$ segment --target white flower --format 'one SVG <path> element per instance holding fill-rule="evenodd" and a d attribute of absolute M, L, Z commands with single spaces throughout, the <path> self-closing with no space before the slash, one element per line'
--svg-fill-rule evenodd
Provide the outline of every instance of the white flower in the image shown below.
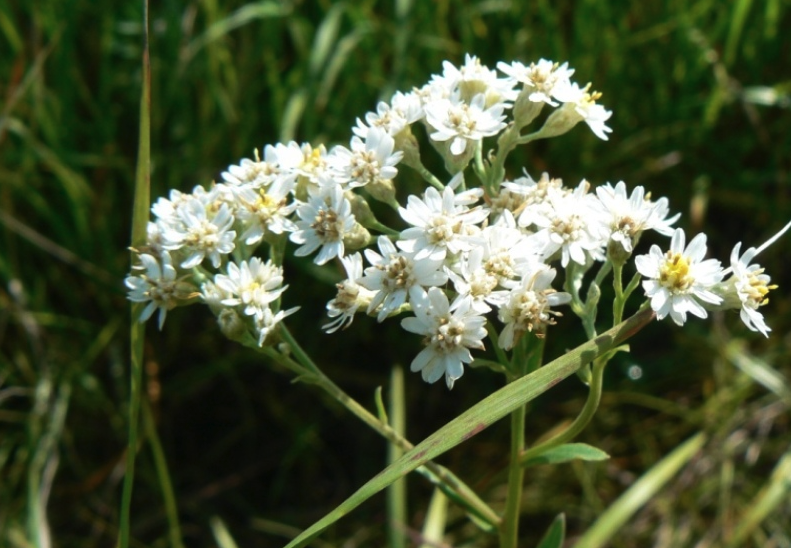
<path fill-rule="evenodd" d="M 485 302 L 490 299 L 498 285 L 498 278 L 486 270 L 484 263 L 484 247 L 475 247 L 458 261 L 454 265 L 454 270 L 448 268 L 447 272 L 458 295 L 457 299 L 470 299 L 472 308 L 480 314 L 484 314 L 492 310 Z"/>
<path fill-rule="evenodd" d="M 328 158 L 328 163 L 334 173 L 334 179 L 342 183 L 348 183 L 349 188 L 359 187 L 380 181 L 393 179 L 398 172 L 394 166 L 403 158 L 403 152 L 398 151 L 394 152 L 394 139 L 383 129 L 379 127 L 373 127 L 366 134 L 365 142 L 356 136 L 352 138 L 350 144 L 351 150 L 341 146 L 335 147 Z"/>
<path fill-rule="evenodd" d="M 553 211 L 548 196 L 567 196 L 571 191 L 563 186 L 562 179 L 550 178 L 548 173 L 544 172 L 538 181 L 533 180 L 525 171 L 524 176 L 510 181 L 504 181 L 501 186 L 499 195 L 492 199 L 492 212 L 499 213 L 507 208 L 518 220 L 518 226 L 528 229 L 535 228 L 535 218 L 548 215 Z"/>
<path fill-rule="evenodd" d="M 680 214 L 667 218 L 669 210 L 667 198 L 662 197 L 657 202 L 653 202 L 646 197 L 643 186 L 637 186 L 628 197 L 625 183 L 621 180 L 614 188 L 608 183 L 596 188 L 596 193 L 607 213 L 607 222 L 610 234 L 610 239 L 620 245 L 626 253 L 631 254 L 633 250 L 633 245 L 639 237 L 641 233 L 647 230 L 654 230 L 665 236 L 670 236 L 674 233 L 671 225 L 678 220 Z"/>
<path fill-rule="evenodd" d="M 685 235 L 683 229 L 677 228 L 672 235 L 669 252 L 663 253 L 657 245 L 651 247 L 649 254 L 637 256 L 635 260 L 637 269 L 641 275 L 647 278 L 643 283 L 646 294 L 651 300 L 651 306 L 660 321 L 669 314 L 676 324 L 683 325 L 686 320 L 687 311 L 700 318 L 707 318 L 707 313 L 699 301 L 717 306 L 723 300 L 711 290 L 724 277 L 720 262 L 714 259 L 703 260 L 706 253 L 706 234 L 698 234 L 685 249 Z"/>
<path fill-rule="evenodd" d="M 216 269 L 220 266 L 221 256 L 231 253 L 235 246 L 234 242 L 236 234 L 231 228 L 234 218 L 227 203 L 222 203 L 216 200 L 207 201 L 203 196 L 192 196 L 176 208 L 170 222 L 160 227 L 164 249 L 171 251 L 181 250 L 186 256 L 180 266 L 186 269 L 197 267 L 207 256 Z"/>
<path fill-rule="evenodd" d="M 468 143 L 474 144 L 486 137 L 498 134 L 506 125 L 503 121 L 506 117 L 502 114 L 505 104 L 497 103 L 485 109 L 485 98 L 482 94 L 478 94 L 468 103 L 446 99 L 441 99 L 425 104 L 426 121 L 435 131 L 430 134 L 431 139 L 442 142 L 452 140 L 450 147 L 450 152 L 457 156 L 464 153 Z"/>
<path fill-rule="evenodd" d="M 286 194 L 290 191 L 296 179 L 296 173 L 284 172 L 280 164 L 277 148 L 267 144 L 264 150 L 264 160 L 260 160 L 258 149 L 254 149 L 254 160 L 242 159 L 238 165 L 232 165 L 220 175 L 229 185 L 255 190 L 273 185 L 280 187 L 274 192 Z"/>
<path fill-rule="evenodd" d="M 299 204 L 296 200 L 288 204 L 288 189 L 283 185 L 273 185 L 269 189 L 262 187 L 257 189 L 246 187 L 237 190 L 236 195 L 238 205 L 236 217 L 245 228 L 240 238 L 248 245 L 253 245 L 259 242 L 267 232 L 277 234 L 294 231 L 297 227 L 288 217 L 295 211 Z"/>
<path fill-rule="evenodd" d="M 556 87 L 570 84 L 570 78 L 575 71 L 568 68 L 568 63 L 558 64 L 542 58 L 538 63 L 531 63 L 528 67 L 517 61 L 507 64 L 499 61 L 497 68 L 523 85 L 530 102 L 543 102 L 555 107 L 559 104 L 552 100 Z"/>
<path fill-rule="evenodd" d="M 533 236 L 528 236 L 516 228 L 512 217 L 508 211 L 505 215 L 501 216 L 501 222 L 484 228 L 481 235 L 484 242 L 484 267 L 488 273 L 496 277 L 500 285 L 507 288 L 514 287 L 516 279 L 520 278 L 529 267 L 540 261 L 540 251 L 539 244 Z"/>
<path fill-rule="evenodd" d="M 767 296 L 770 290 L 776 289 L 777 285 L 770 285 L 771 278 L 764 273 L 764 269 L 756 264 L 750 264 L 760 250 L 750 247 L 740 257 L 741 242 L 738 242 L 732 251 L 730 258 L 731 266 L 725 273 L 731 272 L 731 276 L 723 282 L 714 287 L 713 291 L 723 299 L 722 305 L 714 307 L 706 307 L 710 309 L 740 309 L 740 317 L 749 330 L 761 332 L 766 338 L 771 330 L 766 324 L 762 315 L 758 309 L 769 302 Z"/>
<path fill-rule="evenodd" d="M 419 96 L 414 93 L 408 93 L 396 92 L 391 99 L 390 103 L 382 102 L 378 103 L 376 112 L 368 112 L 365 116 L 365 122 L 357 118 L 357 126 L 353 128 L 353 132 L 362 139 L 366 139 L 368 133 L 371 128 L 379 127 L 386 131 L 390 136 L 396 137 L 413 123 L 424 117 L 423 107 Z"/>
<path fill-rule="evenodd" d="M 561 316 L 560 312 L 552 311 L 551 307 L 566 304 L 571 301 L 571 295 L 564 292 L 558 292 L 551 288 L 551 284 L 557 274 L 555 270 L 543 264 L 535 264 L 525 272 L 520 284 L 511 290 L 506 301 L 502 305 L 499 310 L 498 317 L 505 325 L 499 337 L 498 346 L 506 350 L 513 348 L 524 332 L 533 332 L 539 337 L 543 337 L 547 326 L 556 324 L 553 316 Z"/>
<path fill-rule="evenodd" d="M 448 61 L 443 62 L 443 76 L 433 76 L 431 83 L 434 87 L 440 87 L 447 90 L 446 96 L 458 95 L 465 102 L 470 102 L 477 95 L 482 95 L 485 99 L 484 103 L 487 108 L 495 104 L 514 100 L 518 93 L 513 88 L 515 84 L 511 79 L 498 77 L 497 72 L 483 65 L 477 57 L 466 54 L 464 64 L 458 68 Z"/>
<path fill-rule="evenodd" d="M 367 307 L 371 301 L 374 293 L 357 282 L 363 277 L 362 256 L 358 253 L 340 259 L 346 271 L 347 279 L 335 285 L 338 291 L 336 297 L 327 303 L 326 307 L 328 316 L 335 319 L 322 327 L 328 333 L 333 333 L 340 329 L 344 329 L 352 323 L 355 315 L 360 307 Z"/>
<path fill-rule="evenodd" d="M 362 286 L 372 291 L 376 292 L 368 306 L 367 313 L 371 314 L 381 305 L 376 319 L 381 322 L 389 315 L 394 312 L 406 302 L 422 295 L 427 287 L 444 284 L 448 279 L 447 274 L 439 270 L 443 260 L 425 257 L 417 261 L 413 254 L 398 252 L 392 242 L 384 236 L 379 236 L 378 245 L 381 255 L 370 249 L 365 250 L 366 257 L 372 266 L 365 269 L 365 276 L 357 281 Z"/>
<path fill-rule="evenodd" d="M 584 121 L 594 133 L 598 137 L 603 140 L 608 140 L 607 133 L 612 131 L 605 123 L 613 114 L 595 101 L 601 97 L 600 92 L 589 92 L 590 84 L 582 89 L 575 83 L 570 83 L 557 86 L 552 95 L 564 103 L 547 121 L 548 126 L 555 124 L 565 132 L 575 125 L 580 121 Z"/>
<path fill-rule="evenodd" d="M 572 261 L 584 266 L 590 258 L 594 260 L 603 260 L 604 256 L 602 250 L 608 239 L 599 200 L 593 195 L 587 193 L 589 185 L 584 179 L 572 193 L 552 192 L 547 196 L 550 207 L 537 211 L 532 220 L 538 228 L 535 238 L 543 248 L 543 258 L 548 259 L 557 252 L 561 251 L 561 264 L 564 268 Z M 520 225 L 523 220 L 520 215 Z"/>
<path fill-rule="evenodd" d="M 470 232 L 474 233 L 477 225 L 488 217 L 488 210 L 484 208 L 468 208 L 464 205 L 459 204 L 451 184 L 445 188 L 442 195 L 434 187 L 427 188 L 423 201 L 414 195 L 408 196 L 407 208 L 398 208 L 402 218 L 414 227 L 403 230 L 397 244 L 400 249 L 416 254 L 414 259 L 418 261 L 426 257 L 436 260 L 443 260 L 449 252 L 454 254 L 463 251 L 468 251 L 472 246 Z M 469 194 L 461 194 L 463 203 L 469 203 Z"/>
<path fill-rule="evenodd" d="M 345 235 L 351 232 L 355 225 L 355 219 L 352 213 L 349 200 L 344 197 L 342 188 L 338 185 L 323 185 L 312 195 L 307 203 L 300 206 L 296 211 L 301 220 L 296 222 L 297 230 L 291 233 L 290 240 L 302 246 L 295 251 L 295 256 L 307 256 L 320 247 L 322 248 L 314 260 L 315 264 L 322 265 L 335 257 L 344 257 L 344 246 L 343 239 Z"/>
<path fill-rule="evenodd" d="M 258 339 L 259 346 L 263 346 L 267 339 L 278 323 L 282 321 L 286 317 L 298 311 L 300 307 L 296 307 L 286 310 L 280 310 L 275 313 L 268 307 L 263 310 L 262 314 L 254 316 L 255 329 Z"/>
<path fill-rule="evenodd" d="M 140 303 L 147 303 L 139 318 L 141 323 L 149 319 L 157 309 L 159 310 L 158 327 L 162 329 L 166 317 L 167 311 L 177 306 L 179 299 L 184 300 L 195 296 L 194 288 L 191 284 L 177 279 L 177 273 L 169 253 L 165 250 L 158 259 L 152 255 L 143 253 L 139 255 L 141 266 L 135 267 L 137 269 L 145 269 L 145 273 L 138 275 L 130 275 L 125 280 L 125 284 L 129 290 L 127 296 L 130 301 Z"/>
<path fill-rule="evenodd" d="M 214 282 L 219 289 L 230 295 L 220 302 L 227 306 L 243 306 L 245 315 L 261 317 L 273 301 L 277 300 L 288 287 L 282 285 L 284 280 L 282 268 L 269 261 L 265 263 L 258 257 L 254 257 L 247 261 L 243 261 L 238 264 L 230 262 L 227 269 L 227 274 L 216 274 Z"/>
<path fill-rule="evenodd" d="M 426 382 L 433 383 L 444 375 L 449 389 L 453 387 L 454 382 L 463 375 L 463 364 L 472 362 L 471 349 L 484 349 L 483 339 L 487 334 L 485 327 L 486 319 L 474 310 L 470 299 L 460 299 L 450 306 L 446 295 L 440 288 L 433 287 L 412 302 L 415 316 L 402 319 L 401 325 L 407 331 L 424 336 L 425 347 L 412 362 L 410 368 L 413 372 L 421 371 L 422 377 Z"/>

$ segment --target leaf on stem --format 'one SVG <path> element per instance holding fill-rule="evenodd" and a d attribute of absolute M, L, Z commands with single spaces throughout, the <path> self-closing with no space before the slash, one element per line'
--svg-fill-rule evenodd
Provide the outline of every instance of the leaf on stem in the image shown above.
<path fill-rule="evenodd" d="M 563 544 L 565 536 L 565 515 L 562 513 L 555 518 L 547 531 L 537 546 L 537 548 L 561 548 Z"/>
<path fill-rule="evenodd" d="M 547 451 L 528 460 L 523 463 L 524 467 L 545 464 L 556 464 L 568 462 L 573 460 L 594 461 L 600 461 L 609 459 L 610 457 L 607 453 L 593 446 L 583 443 L 570 443 L 561 445 L 548 449 Z"/>

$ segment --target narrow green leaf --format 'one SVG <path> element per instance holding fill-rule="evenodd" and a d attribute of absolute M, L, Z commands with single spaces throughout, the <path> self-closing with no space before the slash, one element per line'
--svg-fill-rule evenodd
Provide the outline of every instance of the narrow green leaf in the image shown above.
<path fill-rule="evenodd" d="M 575 548 L 599 548 L 608 545 L 612 538 L 631 517 L 663 487 L 667 484 L 674 475 L 685 465 L 689 462 L 705 443 L 706 438 L 703 433 L 698 433 L 675 449 L 642 476 L 608 508 L 575 544 Z"/>
<path fill-rule="evenodd" d="M 585 343 L 534 372 L 504 387 L 486 398 L 432 434 L 397 461 L 378 474 L 329 514 L 317 522 L 288 544 L 288 548 L 304 546 L 315 536 L 369 498 L 408 473 L 479 433 L 487 427 L 557 384 L 587 363 L 622 343 L 648 324 L 654 317 L 654 312 L 648 309 L 638 313 L 594 339 Z"/>
<path fill-rule="evenodd" d="M 599 461 L 608 459 L 609 455 L 605 452 L 597 448 L 584 443 L 570 443 L 551 448 L 542 454 L 534 457 L 522 464 L 525 466 L 530 466 L 542 464 L 555 464 L 567 462 L 574 460 L 593 461 Z"/>
<path fill-rule="evenodd" d="M 537 548 L 561 548 L 565 538 L 565 515 L 561 512 L 553 521 L 546 533 L 537 546 Z"/>

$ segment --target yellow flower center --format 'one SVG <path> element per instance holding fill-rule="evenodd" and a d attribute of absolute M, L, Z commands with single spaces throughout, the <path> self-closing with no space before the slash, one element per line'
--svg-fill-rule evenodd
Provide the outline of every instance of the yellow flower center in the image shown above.
<path fill-rule="evenodd" d="M 659 279 L 663 286 L 675 291 L 687 291 L 692 285 L 694 280 L 690 273 L 690 266 L 686 257 L 679 253 L 673 253 L 669 251 L 666 254 L 666 260 L 660 268 L 660 275 Z"/>

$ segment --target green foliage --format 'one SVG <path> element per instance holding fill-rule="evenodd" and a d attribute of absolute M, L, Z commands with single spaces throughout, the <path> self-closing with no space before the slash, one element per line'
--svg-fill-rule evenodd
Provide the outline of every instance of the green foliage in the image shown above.
<path fill-rule="evenodd" d="M 459 61 L 467 51 L 489 64 L 508 59 L 569 61 L 579 81 L 591 81 L 613 113 L 610 143 L 580 131 L 514 154 L 508 175 L 562 168 L 563 178 L 640 184 L 670 198 L 687 229 L 706 229 L 719 255 L 734 241 L 759 243 L 791 217 L 788 177 L 791 145 L 790 89 L 787 62 L 791 9 L 781 0 L 735 2 L 726 9 L 716 0 L 645 2 L 560 1 L 516 2 L 453 0 L 428 2 L 209 1 L 151 3 L 151 196 L 210 182 L 226 166 L 268 143 L 290 138 L 330 144 L 347 141 L 354 121 L 394 91 L 422 83 L 448 59 Z M 0 2 L 0 354 L 0 545 L 44 545 L 47 534 L 64 548 L 114 544 L 118 533 L 121 483 L 127 461 L 129 314 L 122 283 L 127 270 L 140 108 L 142 37 L 141 2 Z M 631 509 L 612 546 L 690 546 L 703 537 L 727 546 L 789 545 L 787 489 L 777 478 L 788 477 L 789 352 L 783 334 L 791 331 L 790 277 L 782 251 L 760 259 L 780 287 L 765 310 L 774 337 L 739 346 L 747 330 L 725 331 L 724 322 L 692 322 L 683 331 L 661 324 L 635 339 L 631 355 L 612 360 L 601 411 L 583 438 L 614 457 L 608 462 L 528 468 L 522 512 L 544 525 L 530 529 L 529 546 L 560 511 L 566 512 L 570 536 L 579 537 L 636 479 L 697 431 L 709 439 L 651 497 Z M 168 461 L 186 545 L 251 545 L 284 544 L 384 468 L 386 447 L 325 398 L 263 366 L 261 357 L 220 338 L 209 315 L 172 310 L 165 333 L 148 332 L 143 389 L 156 430 L 141 429 L 132 510 L 132 546 L 163 546 L 171 533 L 162 494 L 162 460 Z M 297 262 L 286 265 L 303 297 L 317 303 L 287 323 L 325 359 L 328 371 L 361 402 L 372 402 L 373 387 L 388 383 L 389 367 L 414 351 L 378 325 L 353 325 L 359 346 L 351 356 L 344 333 L 329 339 L 317 329 L 332 286 Z M 408 438 L 422 439 L 497 388 L 487 369 L 472 369 L 451 394 L 406 376 Z M 507 446 L 497 426 L 442 458 L 464 478 L 495 497 L 505 483 L 499 473 Z M 539 398 L 527 420 L 529 441 L 580 409 L 585 393 L 568 380 L 551 399 Z M 375 498 L 326 536 L 328 544 L 377 545 L 386 537 Z M 461 546 L 478 532 L 451 506 L 445 531 Z M 570 329 L 547 343 L 551 358 L 576 345 L 581 336 Z M 427 483 L 413 479 L 408 500 L 428 501 Z M 409 504 L 408 529 L 421 528 L 418 503 Z M 625 373 L 637 365 L 643 376 L 631 381 Z"/>

